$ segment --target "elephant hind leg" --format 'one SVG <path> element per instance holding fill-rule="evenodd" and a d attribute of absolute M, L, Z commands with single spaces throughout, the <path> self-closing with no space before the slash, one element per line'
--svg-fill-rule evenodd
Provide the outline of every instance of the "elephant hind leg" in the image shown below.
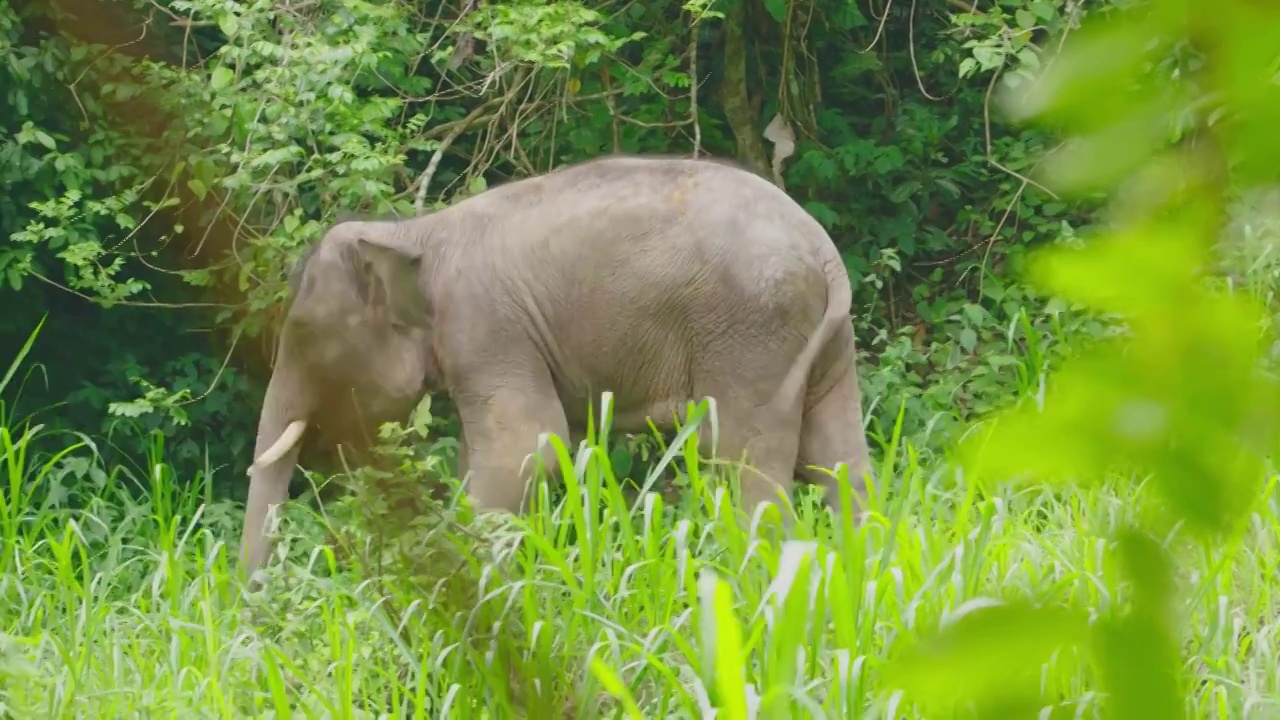
<path fill-rule="evenodd" d="M 861 395 L 856 373 L 851 366 L 828 392 L 806 408 L 801 425 L 798 460 L 795 470 L 797 474 L 809 483 L 824 487 L 826 504 L 839 513 L 840 495 L 839 480 L 829 472 L 840 462 L 847 465 L 850 497 L 856 502 L 860 501 L 865 485 L 863 474 L 867 468 L 868 454 L 861 408 Z"/>
<path fill-rule="evenodd" d="M 783 496 L 789 495 L 793 485 L 795 465 L 797 461 L 801 420 L 800 415 L 780 417 L 773 413 L 765 400 L 749 403 L 741 399 L 724 403 L 717 397 L 719 428 L 717 446 L 714 452 L 716 459 L 737 469 L 742 508 L 750 515 L 765 501 L 781 505 Z M 700 452 L 710 454 L 710 431 L 699 438 Z M 734 397 L 728 393 L 722 397 Z"/>

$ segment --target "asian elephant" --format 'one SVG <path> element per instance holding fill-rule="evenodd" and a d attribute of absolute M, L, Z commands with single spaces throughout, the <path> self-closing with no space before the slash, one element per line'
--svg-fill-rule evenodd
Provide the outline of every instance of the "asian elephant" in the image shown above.
<path fill-rule="evenodd" d="M 324 429 L 326 436 L 352 437 L 390 420 L 403 420 L 427 390 L 447 393 L 460 414 L 468 493 L 476 507 L 520 512 L 541 432 L 582 433 L 588 404 L 606 390 L 614 393 L 613 427 L 622 432 L 645 432 L 647 418 L 668 431 L 691 399 L 715 397 L 719 424 L 717 458 L 748 461 L 740 474 L 742 498 L 748 509 L 779 496 L 796 475 L 824 486 L 829 504 L 840 497 L 830 474 L 808 468 L 847 464 L 854 497 L 862 490 L 867 453 L 855 360 L 850 281 L 837 249 L 821 225 L 783 191 L 756 174 L 724 162 L 664 157 L 607 156 L 496 187 L 426 216 L 397 221 L 341 222 L 330 229 L 301 264 L 260 415 L 241 546 L 243 568 L 251 575 L 270 554 L 263 526 L 269 507 L 285 502 L 301 436 L 308 427 Z"/>

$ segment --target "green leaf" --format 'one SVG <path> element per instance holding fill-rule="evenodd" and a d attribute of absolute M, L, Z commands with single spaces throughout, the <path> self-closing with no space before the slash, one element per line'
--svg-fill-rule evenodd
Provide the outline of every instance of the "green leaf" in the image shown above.
<path fill-rule="evenodd" d="M 748 661 L 742 645 L 742 631 L 735 614 L 731 590 L 728 584 L 709 570 L 704 570 L 698 580 L 705 669 L 708 685 L 715 688 L 720 713 L 716 716 L 728 720 L 748 720 L 745 671 Z"/>
<path fill-rule="evenodd" d="M 187 183 L 188 187 L 199 200 L 203 200 L 207 194 L 207 189 L 204 183 L 198 179 L 192 177 Z"/>
<path fill-rule="evenodd" d="M 624 446 L 610 447 L 609 456 L 609 460 L 615 474 L 620 478 L 630 477 L 634 462 L 632 453 Z"/>
<path fill-rule="evenodd" d="M 787 0 L 764 0 L 763 3 L 770 16 L 777 22 L 782 23 L 785 21 L 787 6 Z"/>
<path fill-rule="evenodd" d="M 1036 0 L 1030 4 L 1030 10 L 1040 19 L 1047 22 L 1053 19 L 1057 14 L 1053 5 L 1047 0 Z"/>
<path fill-rule="evenodd" d="M 222 33 L 229 39 L 238 33 L 240 26 L 239 18 L 234 14 L 229 12 L 218 18 L 218 26 Z"/>
<path fill-rule="evenodd" d="M 1020 28 L 1029 30 L 1037 25 L 1036 17 L 1028 10 L 1019 8 L 1015 13 L 1015 19 L 1017 24 Z"/>
<path fill-rule="evenodd" d="M 155 408 L 151 403 L 144 399 L 137 399 L 129 401 L 124 401 L 110 402 L 108 405 L 108 414 L 132 418 L 139 417 L 154 412 Z"/>
<path fill-rule="evenodd" d="M 912 701 L 924 704 L 949 706 L 971 702 L 987 712 L 979 712 L 980 717 L 1004 716 L 1012 707 L 1032 711 L 1044 704 L 1039 691 L 1041 668 L 1058 654 L 1057 662 L 1066 662 L 1070 655 L 1062 650 L 1084 644 L 1087 638 L 1088 623 L 1085 614 L 1076 610 L 1048 607 L 1039 608 L 1019 602 L 973 609 L 932 636 L 910 647 L 891 660 L 886 670 L 886 683 L 902 689 Z"/>
<path fill-rule="evenodd" d="M 626 686 L 616 674 L 597 657 L 592 657 L 590 664 L 590 670 L 593 675 L 610 695 L 621 702 L 629 719 L 634 720 L 643 720 L 644 716 Z"/>
<path fill-rule="evenodd" d="M 991 46 L 980 45 L 973 48 L 973 57 L 984 70 L 993 70 L 999 68 L 1004 62 L 1005 54 L 1001 49 Z"/>
<path fill-rule="evenodd" d="M 973 325 L 979 325 L 983 324 L 987 314 L 981 305 L 973 303 L 966 303 L 962 308 L 962 312 L 965 318 Z"/>
<path fill-rule="evenodd" d="M 234 79 L 234 72 L 226 66 L 219 65 L 215 67 L 210 76 L 209 83 L 210 88 L 215 91 L 220 90 L 230 85 Z"/>
<path fill-rule="evenodd" d="M 13 359 L 4 375 L 0 380 L 0 393 L 4 390 L 12 379 L 18 368 L 29 353 L 47 317 L 47 312 L 41 318 L 34 328 L 29 334 L 24 344 Z M 16 290 L 20 289 L 20 282 L 19 286 L 14 288 Z M 13 276 L 11 273 L 11 282 Z"/>

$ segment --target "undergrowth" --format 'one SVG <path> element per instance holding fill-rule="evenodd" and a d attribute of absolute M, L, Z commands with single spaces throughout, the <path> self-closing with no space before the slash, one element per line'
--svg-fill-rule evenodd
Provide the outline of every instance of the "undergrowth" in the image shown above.
<path fill-rule="evenodd" d="M 158 442 L 149 451 L 145 477 L 96 464 L 93 444 L 83 440 L 52 456 L 33 452 L 40 428 L 0 427 L 4 491 L 0 521 L 0 715 L 15 717 L 707 717 L 718 707 L 722 717 L 924 717 L 888 682 L 886 671 L 904 645 L 994 603 L 1038 602 L 1106 614 L 1131 602 L 1129 588 L 1105 540 L 1118 528 L 1137 524 L 1148 502 L 1140 484 L 1115 482 L 1068 489 L 1003 489 L 984 495 L 918 463 L 910 445 L 885 447 L 862 524 L 833 523 L 804 502 L 791 540 L 778 545 L 759 518 L 738 517 L 692 453 L 693 427 L 672 448 L 689 489 L 671 506 L 656 492 L 634 498 L 612 476 L 606 437 L 593 437 L 576 449 L 556 445 L 568 482 L 523 518 L 475 518 L 457 504 L 436 508 L 429 521 L 391 533 L 408 543 L 373 551 L 368 531 L 342 535 L 355 551 L 340 559 L 323 528 L 360 515 L 360 493 L 321 514 L 298 502 L 287 507 L 269 589 L 254 596 L 241 591 L 233 567 L 240 509 L 204 496 L 208 478 L 174 479 Z M 1186 709 L 1197 716 L 1261 717 L 1280 712 L 1280 678 L 1277 674 L 1279 501 L 1273 477 L 1254 506 L 1248 530 L 1237 544 L 1210 552 L 1193 551 L 1175 535 L 1164 539 L 1179 565 L 1181 637 L 1194 681 Z M 1027 669 L 1052 716 L 1091 717 L 1096 709 L 1086 658 L 1068 650 Z"/>

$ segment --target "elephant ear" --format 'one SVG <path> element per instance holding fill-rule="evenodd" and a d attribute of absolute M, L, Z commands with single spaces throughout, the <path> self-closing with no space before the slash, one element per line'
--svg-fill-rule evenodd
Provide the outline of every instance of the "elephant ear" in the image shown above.
<path fill-rule="evenodd" d="M 424 328 L 428 326 L 430 310 L 429 303 L 419 283 L 421 256 L 360 237 L 357 241 L 357 247 L 360 258 L 361 287 L 365 290 L 364 296 L 375 312 L 389 319 L 392 323 L 412 327 Z"/>

